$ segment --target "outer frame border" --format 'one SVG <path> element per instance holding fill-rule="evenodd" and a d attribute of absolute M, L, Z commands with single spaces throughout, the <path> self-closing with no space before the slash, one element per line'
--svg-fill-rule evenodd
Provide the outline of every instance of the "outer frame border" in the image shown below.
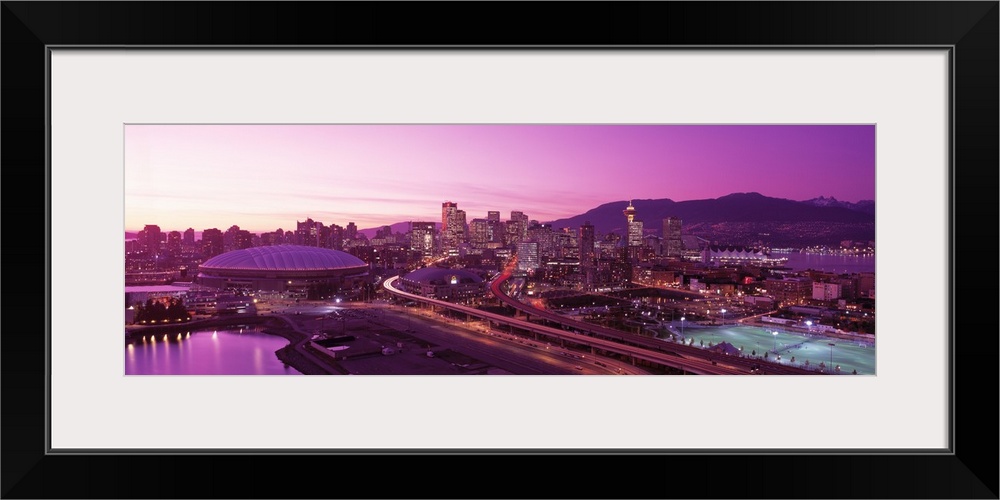
<path fill-rule="evenodd" d="M 297 490 L 285 484 L 247 484 L 241 477 L 206 473 L 221 464 L 259 468 L 265 463 L 274 476 L 301 477 L 301 467 L 324 454 L 290 450 L 258 452 L 248 451 L 173 451 L 56 453 L 48 442 L 48 357 L 50 264 L 48 57 L 52 48 L 432 48 L 503 49 L 562 48 L 613 49 L 714 48 L 869 48 L 950 47 L 951 97 L 950 304 L 950 347 L 953 360 L 976 361 L 962 365 L 952 361 L 950 390 L 951 422 L 949 450 L 905 453 L 857 451 L 836 453 L 777 450 L 750 458 L 745 450 L 707 452 L 684 449 L 663 457 L 644 453 L 639 464 L 616 457 L 598 467 L 611 473 L 620 464 L 643 484 L 560 484 L 531 494 L 550 490 L 560 496 L 601 497 L 668 496 L 671 489 L 661 471 L 679 465 L 685 470 L 725 470 L 732 480 L 706 483 L 707 478 L 691 475 L 706 497 L 814 497 L 997 498 L 997 466 L 974 457 L 997 455 L 995 434 L 960 426 L 972 412 L 997 422 L 997 408 L 992 398 L 977 399 L 984 380 L 995 381 L 997 359 L 977 359 L 970 356 L 996 347 L 997 338 L 977 338 L 975 344 L 954 343 L 957 317 L 968 332 L 997 331 L 989 313 L 976 318 L 956 316 L 956 276 L 970 276 L 974 260 L 956 261 L 956 215 L 972 213 L 987 220 L 991 237 L 997 229 L 998 112 L 998 2 L 683 2 L 574 5 L 574 18 L 590 21 L 568 28 L 559 16 L 508 5 L 503 11 L 469 4 L 348 4 L 248 2 L 108 3 L 76 2 L 2 2 L 4 89 L 2 160 L 10 182 L 35 186 L 44 182 L 45 246 L 41 249 L 7 244 L 3 252 L 31 269 L 45 269 L 44 293 L 4 297 L 10 311 L 41 312 L 46 325 L 44 341 L 8 334 L 3 341 L 3 497 L 205 497 L 209 496 L 284 497 Z M 392 468 L 400 486 L 380 484 L 378 496 L 412 497 L 414 484 L 424 484 L 426 472 L 402 455 L 499 455 L 500 451 L 430 450 L 348 450 L 357 466 L 369 466 L 378 454 L 379 468 Z M 976 298 L 995 297 L 996 262 L 974 263 L 982 291 L 965 286 L 961 304 L 967 312 Z M 38 229 L 38 208 L 8 205 L 8 223 L 25 226 L 7 232 L 27 241 Z M 454 26 L 433 15 L 457 11 L 467 14 L 488 14 L 491 20 L 468 26 Z M 818 492 L 813 479 L 833 468 L 850 479 Z M 492 486 L 491 496 L 525 497 L 515 480 Z M 758 480 L 776 467 L 793 472 L 777 489 Z M 581 455 L 589 452 L 576 450 L 502 451 L 507 455 Z M 176 473 L 172 482 L 150 481 L 149 468 Z M 511 25 L 517 25 L 530 45 L 512 44 Z M 212 494 L 198 488 L 202 479 L 211 479 Z M 520 456 L 519 463 L 538 465 L 537 457 Z M 599 451 L 609 455 L 638 454 L 630 450 Z M 712 24 L 686 22 L 704 18 L 713 19 Z M 980 310 L 997 312 L 995 301 Z M 983 229 L 976 227 L 976 242 L 982 241 Z"/>

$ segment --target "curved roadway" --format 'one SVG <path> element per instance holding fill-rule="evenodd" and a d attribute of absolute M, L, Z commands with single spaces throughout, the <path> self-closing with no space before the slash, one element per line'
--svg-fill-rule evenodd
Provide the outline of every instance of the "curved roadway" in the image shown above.
<path fill-rule="evenodd" d="M 605 351 L 612 352 L 678 369 L 695 374 L 748 374 L 750 370 L 746 367 L 733 365 L 732 361 L 738 359 L 731 356 L 720 357 L 716 359 L 705 359 L 706 352 L 700 349 L 690 348 L 701 356 L 687 357 L 672 350 L 654 350 L 633 346 L 602 338 L 589 336 L 485 311 L 471 307 L 430 298 L 405 292 L 393 286 L 400 277 L 396 276 L 385 280 L 382 285 L 389 293 L 415 301 L 431 304 L 495 322 L 499 324 L 506 324 L 532 333 L 536 333 Z M 496 294 L 500 284 L 510 276 L 509 270 L 498 277 L 492 285 Z M 497 297 L 511 299 L 501 292 Z"/>

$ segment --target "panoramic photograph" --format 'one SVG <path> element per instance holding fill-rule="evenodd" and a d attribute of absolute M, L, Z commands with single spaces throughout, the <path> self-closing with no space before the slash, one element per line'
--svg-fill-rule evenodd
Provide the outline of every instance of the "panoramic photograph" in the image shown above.
<path fill-rule="evenodd" d="M 445 125 L 221 125 L 128 124 L 124 128 L 124 375 L 859 375 L 876 376 L 875 240 L 876 125 L 623 125 L 619 124 Z"/>

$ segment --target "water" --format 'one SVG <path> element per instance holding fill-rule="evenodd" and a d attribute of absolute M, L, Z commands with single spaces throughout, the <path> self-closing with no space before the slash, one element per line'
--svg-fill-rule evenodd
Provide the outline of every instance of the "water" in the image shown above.
<path fill-rule="evenodd" d="M 125 347 L 125 375 L 276 375 L 299 374 L 298 370 L 285 366 L 274 353 L 289 343 L 284 338 L 263 333 L 256 327 L 245 328 L 231 327 L 227 330 L 203 330 L 162 333 L 154 336 L 139 337 Z"/>
<path fill-rule="evenodd" d="M 841 373 L 848 374 L 855 370 L 861 375 L 876 375 L 876 349 L 874 345 L 859 340 L 853 341 L 795 332 L 781 331 L 775 337 L 771 332 L 776 330 L 749 326 L 726 325 L 726 326 L 699 328 L 686 328 L 683 335 L 687 338 L 694 338 L 694 346 L 700 346 L 703 341 L 706 348 L 712 343 L 728 342 L 737 348 L 743 347 L 744 355 L 750 355 L 754 351 L 761 357 L 767 350 L 770 361 L 776 358 L 774 348 L 781 357 L 780 363 L 788 364 L 795 356 L 795 366 L 803 367 L 807 359 L 811 368 L 818 367 L 819 363 L 830 364 L 831 348 L 828 344 L 835 343 L 832 349 L 833 365 L 841 365 Z"/>
<path fill-rule="evenodd" d="M 788 261 L 785 265 L 796 271 L 811 269 L 828 272 L 847 273 L 875 272 L 875 255 L 835 255 L 792 253 L 785 254 L 774 253 L 771 257 L 787 257 Z"/>

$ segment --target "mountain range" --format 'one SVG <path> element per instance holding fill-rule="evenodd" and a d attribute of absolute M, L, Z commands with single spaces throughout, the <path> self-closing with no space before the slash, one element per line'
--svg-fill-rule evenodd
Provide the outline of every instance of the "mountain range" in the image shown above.
<path fill-rule="evenodd" d="M 648 199 L 630 200 L 637 213 L 634 219 L 644 221 L 644 234 L 662 236 L 662 219 L 675 216 L 682 220 L 682 233 L 698 236 L 720 244 L 782 246 L 839 245 L 843 240 L 871 241 L 875 240 L 875 227 L 874 202 L 847 203 L 824 197 L 803 201 L 768 197 L 756 192 L 746 193 L 735 193 L 718 198 L 677 202 L 669 199 Z M 626 219 L 622 211 L 630 204 L 628 199 L 603 204 L 582 214 L 550 222 L 554 228 L 570 227 L 574 229 L 589 221 L 598 233 L 626 234 Z"/>
<path fill-rule="evenodd" d="M 803 203 L 807 203 L 816 206 L 829 206 L 847 208 L 853 210 L 874 214 L 875 212 L 875 200 L 860 200 L 859 202 L 855 203 L 840 201 L 833 197 L 828 198 L 821 196 L 819 197 L 803 201 Z"/>
<path fill-rule="evenodd" d="M 714 199 L 694 200 L 678 202 L 668 199 L 650 199 L 630 200 L 636 211 L 636 219 L 645 221 L 657 228 L 662 227 L 662 219 L 669 217 L 678 217 L 686 224 L 726 222 L 820 222 L 853 223 L 874 222 L 874 215 L 840 206 L 824 206 L 815 204 L 810 201 L 804 202 L 768 197 L 755 193 L 736 193 Z M 625 230 L 626 220 L 622 212 L 629 205 L 629 199 L 604 204 L 579 215 L 550 222 L 554 228 L 577 227 L 589 220 L 598 231 L 608 232 Z"/>

